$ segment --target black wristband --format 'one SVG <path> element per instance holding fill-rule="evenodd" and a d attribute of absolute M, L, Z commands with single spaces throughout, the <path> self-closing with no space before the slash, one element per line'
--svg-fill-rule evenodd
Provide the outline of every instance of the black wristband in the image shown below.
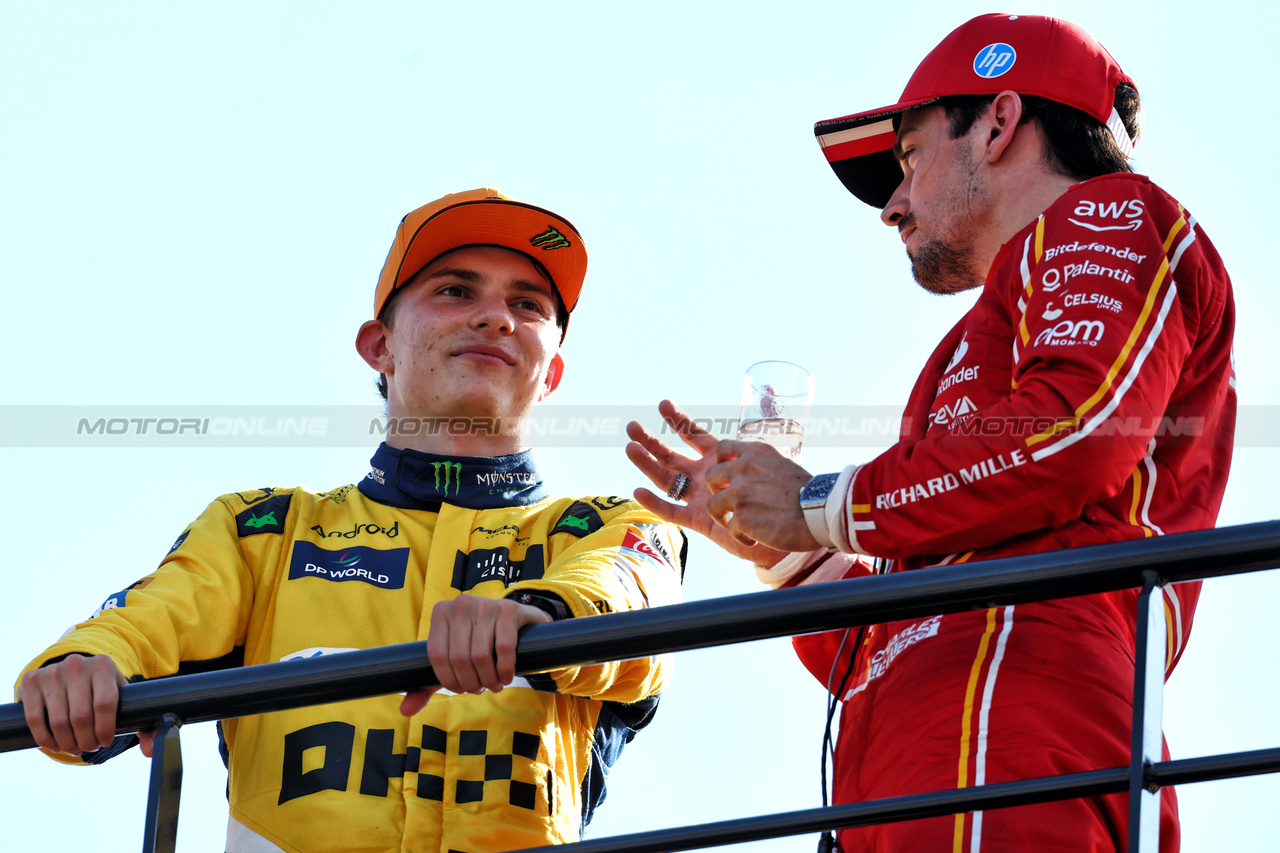
<path fill-rule="evenodd" d="M 517 603 L 538 608 L 548 614 L 555 621 L 569 618 L 573 615 L 566 604 L 557 596 L 551 593 L 541 592 L 519 591 L 507 597 Z"/>

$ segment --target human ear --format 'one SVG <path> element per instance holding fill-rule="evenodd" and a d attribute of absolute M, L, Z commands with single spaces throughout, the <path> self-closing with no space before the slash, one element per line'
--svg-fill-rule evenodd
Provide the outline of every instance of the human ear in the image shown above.
<path fill-rule="evenodd" d="M 388 329 L 382 321 L 374 319 L 364 322 L 358 331 L 355 343 L 356 349 L 364 361 L 377 372 L 385 374 L 393 372 L 394 364 L 387 343 Z"/>
<path fill-rule="evenodd" d="M 557 352 L 553 357 L 548 367 L 546 376 L 544 380 L 544 387 L 542 392 L 538 397 L 539 402 L 546 399 L 558 386 L 563 375 L 564 364 L 562 356 Z"/>
<path fill-rule="evenodd" d="M 1017 93 L 1007 90 L 997 95 L 979 120 L 984 134 L 983 143 L 985 149 L 983 153 L 984 158 L 988 163 L 993 164 L 1001 159 L 1009 148 L 1019 128 L 1023 110 L 1021 98 Z"/>

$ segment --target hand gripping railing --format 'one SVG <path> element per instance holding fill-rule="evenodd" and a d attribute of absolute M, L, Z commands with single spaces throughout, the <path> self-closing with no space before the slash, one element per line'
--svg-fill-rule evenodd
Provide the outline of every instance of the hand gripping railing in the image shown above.
<path fill-rule="evenodd" d="M 1249 572 L 1280 566 L 1280 521 L 856 579 L 534 626 L 521 631 L 516 669 L 521 674 L 775 637 L 1140 587 L 1132 758 L 1128 767 L 936 792 L 610 838 L 556 847 L 589 853 L 661 853 L 807 832 L 1130 791 L 1130 852 L 1157 850 L 1159 789 L 1165 785 L 1280 771 L 1280 749 L 1160 763 L 1160 711 L 1164 666 L 1164 607 L 1156 590 L 1167 583 Z M 438 684 L 427 660 L 424 643 L 409 644 L 150 681 L 122 686 L 117 732 L 161 728 L 156 744 L 144 851 L 173 850 L 181 772 L 176 723 L 200 722 L 391 693 Z M 0 752 L 34 746 L 19 704 L 0 705 Z"/>

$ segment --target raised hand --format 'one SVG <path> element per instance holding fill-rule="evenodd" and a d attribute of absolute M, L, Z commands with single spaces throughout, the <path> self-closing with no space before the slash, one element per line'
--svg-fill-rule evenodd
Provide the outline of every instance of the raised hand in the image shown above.
<path fill-rule="evenodd" d="M 739 542 L 759 543 L 788 552 L 810 551 L 820 547 L 810 531 L 799 503 L 799 493 L 811 477 L 809 472 L 768 444 L 752 441 L 724 441 L 718 443 L 714 451 L 715 463 L 705 471 L 705 481 L 712 494 L 706 503 L 706 511 L 717 526 Z"/>
<path fill-rule="evenodd" d="M 713 496 L 705 474 L 716 462 L 716 449 L 721 441 L 695 423 L 670 400 L 659 403 L 659 413 L 696 456 L 688 456 L 675 452 L 637 422 L 628 423 L 627 432 L 632 441 L 626 447 L 627 456 L 648 478 L 672 500 L 666 500 L 648 489 L 638 488 L 633 496 L 644 507 L 664 519 L 702 534 L 730 553 L 764 566 L 771 566 L 787 554 L 733 535 L 726 528 L 716 524 L 707 510 L 707 502 Z M 673 490 L 681 473 L 688 478 L 688 485 L 677 504 Z"/>

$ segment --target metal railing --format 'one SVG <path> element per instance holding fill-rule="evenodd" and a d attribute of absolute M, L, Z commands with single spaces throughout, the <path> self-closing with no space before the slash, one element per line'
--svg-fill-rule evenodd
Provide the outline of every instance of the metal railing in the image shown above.
<path fill-rule="evenodd" d="M 640 833 L 539 849 L 588 853 L 662 853 L 790 835 L 1128 791 L 1130 799 L 1129 851 L 1155 851 L 1158 840 L 1159 789 L 1164 786 L 1280 771 L 1280 748 L 1161 762 L 1161 718 L 1165 654 L 1165 614 L 1157 590 L 1170 583 L 1280 567 L 1280 522 L 1272 522 L 855 579 L 535 626 L 523 630 L 516 655 L 518 674 L 799 634 L 1139 587 L 1131 761 L 1124 767 L 838 805 L 832 807 Z M 174 850 L 181 774 L 178 725 L 399 692 L 437 684 L 421 642 L 144 682 L 122 686 L 117 729 L 120 734 L 157 727 L 143 852 Z M 0 752 L 35 746 L 18 703 L 0 705 Z"/>

